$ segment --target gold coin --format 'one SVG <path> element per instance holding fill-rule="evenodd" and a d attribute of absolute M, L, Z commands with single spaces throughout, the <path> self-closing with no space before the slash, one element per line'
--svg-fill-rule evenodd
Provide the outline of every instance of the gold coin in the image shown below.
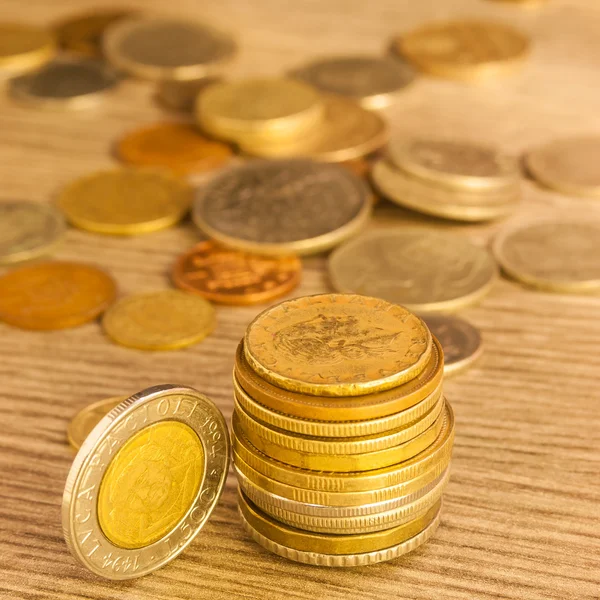
<path fill-rule="evenodd" d="M 493 247 L 494 254 L 503 269 L 508 275 L 529 286 L 542 290 L 566 293 L 600 292 L 600 221 L 566 219 L 558 221 L 538 221 L 522 223 L 507 229 L 496 237 Z"/>
<path fill-rule="evenodd" d="M 65 262 L 47 262 L 19 268 L 0 277 L 0 321 L 20 328 L 34 330 L 54 330 L 78 326 L 96 319 L 114 301 L 116 293 L 116 285 L 114 280 L 102 270 L 89 265 Z"/>
<path fill-rule="evenodd" d="M 396 168 L 387 161 L 381 160 L 374 165 L 372 172 L 372 180 L 375 186 L 381 194 L 396 204 L 418 212 L 442 218 L 471 222 L 487 221 L 504 217 L 517 208 L 520 200 L 520 192 L 518 186 L 501 193 L 493 192 L 471 192 L 448 189 L 410 176 Z"/>
<path fill-rule="evenodd" d="M 356 396 L 390 389 L 419 375 L 427 365 L 432 351 L 432 337 L 422 320 L 404 308 L 375 298 L 350 294 L 323 294 L 286 301 L 259 314 L 249 325 L 244 338 L 244 354 L 249 364 L 261 377 L 282 388 L 307 394 L 330 396 Z"/>
<path fill-rule="evenodd" d="M 288 416 L 321 421 L 327 429 L 334 428 L 338 431 L 352 429 L 364 431 L 364 435 L 380 432 L 382 427 L 396 419 L 401 421 L 414 407 L 415 411 L 421 410 L 423 406 L 432 406 L 436 397 L 441 393 L 443 370 L 443 353 L 440 344 L 434 338 L 430 358 L 425 367 L 416 377 L 387 391 L 343 398 L 308 395 L 297 393 L 275 386 L 258 376 L 248 364 L 244 355 L 243 342 L 237 348 L 234 376 L 246 393 L 256 401 L 273 410 Z"/>
<path fill-rule="evenodd" d="M 9 83 L 9 91 L 12 97 L 19 102 L 36 108 L 64 110 L 85 109 L 96 106 L 103 99 L 107 92 L 116 86 L 118 82 L 118 77 L 115 71 L 98 61 L 80 58 L 59 58 L 47 63 L 37 70 L 12 79 Z"/>
<path fill-rule="evenodd" d="M 333 287 L 338 291 L 375 296 L 404 306 L 418 313 L 448 312 L 476 303 L 490 290 L 497 276 L 496 263 L 488 251 L 471 244 L 467 238 L 459 235 L 413 227 L 409 228 L 376 231 L 364 235 L 346 244 L 331 255 L 329 261 L 329 271 Z"/>
<path fill-rule="evenodd" d="M 232 429 L 233 450 L 236 460 L 241 459 L 262 475 L 289 486 L 324 492 L 346 493 L 380 491 L 385 496 L 387 488 L 392 488 L 405 482 L 410 481 L 443 464 L 447 464 L 450 459 L 454 437 L 454 417 L 450 405 L 447 403 L 441 431 L 434 443 L 411 459 L 387 468 L 348 473 L 327 471 L 318 472 L 294 467 L 283 463 L 261 452 L 251 444 L 240 429 Z"/>
<path fill-rule="evenodd" d="M 502 24 L 472 21 L 451 21 L 426 25 L 394 40 L 393 45 L 395 51 L 423 72 L 437 76 L 466 81 L 473 81 L 510 73 L 521 64 L 529 52 L 530 44 L 529 40 L 517 30 Z"/>
<path fill-rule="evenodd" d="M 50 252 L 64 236 L 65 230 L 65 223 L 61 214 L 49 204 L 23 201 L 0 201 L 0 264 L 10 264 L 31 259 Z"/>
<path fill-rule="evenodd" d="M 208 236 L 230 248 L 272 256 L 303 255 L 322 251 L 330 248 L 358 232 L 366 223 L 370 216 L 372 207 L 369 190 L 363 181 L 343 167 L 318 163 L 303 159 L 281 161 L 253 161 L 214 178 L 204 187 L 199 189 L 193 208 L 193 219 L 197 226 Z"/>
<path fill-rule="evenodd" d="M 228 471 L 229 444 L 227 426 L 222 415 L 213 402 L 192 388 L 164 385 L 147 389 L 134 395 L 104 416 L 82 445 L 69 472 L 62 502 L 62 522 L 65 539 L 73 556 L 93 573 L 114 580 L 120 580 L 143 576 L 163 566 L 185 549 L 202 528 L 220 497 Z"/>
<path fill-rule="evenodd" d="M 379 532 L 351 535 L 324 534 L 305 531 L 287 526 L 273 519 L 260 510 L 241 492 L 238 498 L 240 511 L 244 520 L 254 529 L 275 542 L 300 551 L 339 555 L 370 552 L 390 547 L 418 534 L 435 519 L 440 509 L 441 502 L 437 503 L 422 516 L 410 522 Z"/>
<path fill-rule="evenodd" d="M 580 196 L 600 197 L 600 174 L 598 170 L 598 166 L 600 159 L 600 136 L 592 137 L 584 137 L 560 139 L 541 146 L 527 153 L 525 159 L 527 168 L 537 181 L 548 187 L 567 194 L 572 194 Z"/>
<path fill-rule="evenodd" d="M 131 18 L 116 22 L 106 30 L 103 41 L 103 49 L 106 56 L 116 67 L 136 76 L 157 81 L 167 80 L 193 80 L 212 75 L 223 68 L 237 53 L 237 45 L 231 36 L 206 24 L 170 18 Z"/>
<path fill-rule="evenodd" d="M 184 348 L 200 342 L 215 329 L 215 312 L 211 304 L 202 298 L 176 290 L 163 290 L 132 295 L 117 302 L 106 314 L 103 320 L 104 331 L 115 342 L 124 346 L 144 350 L 168 350 Z"/>
<path fill-rule="evenodd" d="M 234 141 L 263 139 L 272 140 L 284 140 L 299 134 L 321 120 L 323 110 L 323 106 L 319 93 L 310 86 L 295 80 L 283 78 L 251 79 L 236 82 L 225 82 L 216 84 L 207 89 L 198 97 L 196 113 L 200 126 L 206 131 L 216 137 Z"/>
<path fill-rule="evenodd" d="M 157 84 L 156 99 L 167 109 L 193 114 L 198 95 L 204 91 L 210 86 L 220 81 L 219 77 L 204 77 L 200 79 L 185 81 L 169 80 L 159 81 Z"/>
<path fill-rule="evenodd" d="M 94 403 L 87 406 L 76 414 L 70 422 L 67 429 L 67 438 L 69 443 L 73 449 L 78 450 L 91 432 L 104 416 L 119 404 L 128 398 L 126 396 L 105 399 Z"/>
<path fill-rule="evenodd" d="M 389 135 L 386 123 L 380 116 L 363 108 L 350 99 L 328 95 L 324 100 L 324 115 L 322 121 L 304 133 L 286 141 L 272 139 L 256 140 L 240 139 L 240 148 L 248 154 L 267 158 L 307 157 L 326 162 L 344 162 L 365 156 L 380 149 L 386 145 Z"/>
<path fill-rule="evenodd" d="M 39 67 L 52 58 L 56 52 L 55 40 L 51 32 L 45 29 L 26 24 L 2 22 L 0 26 L 0 70 L 5 72 L 16 73 L 24 72 Z"/>
<path fill-rule="evenodd" d="M 387 57 L 353 56 L 326 58 L 312 62 L 292 72 L 293 76 L 307 82 L 323 92 L 344 96 L 359 102 L 364 108 L 375 109 L 386 107 L 393 103 L 397 94 L 414 80 L 414 72 L 408 66 L 395 59 Z"/>
<path fill-rule="evenodd" d="M 184 217 L 189 208 L 191 199 L 191 188 L 183 181 L 166 173 L 142 169 L 124 168 L 94 173 L 75 180 L 64 188 L 58 196 L 58 205 L 72 224 L 80 228 L 99 233 L 115 235 L 133 235 L 152 232 L 172 226 Z"/>
<path fill-rule="evenodd" d="M 482 354 L 483 348 L 480 331 L 465 320 L 448 315 L 426 316 L 425 321 L 431 332 L 441 344 L 444 352 L 444 376 L 450 376 L 463 371 L 472 365 Z"/>

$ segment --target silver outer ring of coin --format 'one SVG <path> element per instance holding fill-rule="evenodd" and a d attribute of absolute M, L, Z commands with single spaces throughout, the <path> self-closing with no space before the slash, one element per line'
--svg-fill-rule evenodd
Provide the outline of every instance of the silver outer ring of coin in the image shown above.
<path fill-rule="evenodd" d="M 73 556 L 93 573 L 112 580 L 124 580 L 143 576 L 165 565 L 182 552 L 192 541 L 210 516 L 222 493 L 228 472 L 230 448 L 228 429 L 222 414 L 209 399 L 192 388 L 174 385 L 161 385 L 148 388 L 135 394 L 117 406 L 101 419 L 83 443 L 75 458 L 66 481 L 62 504 L 62 521 L 63 533 L 68 547 Z M 167 420 L 179 421 L 191 427 L 198 435 L 204 448 L 204 475 L 195 498 L 185 515 L 171 531 L 158 541 L 142 548 L 128 549 L 114 545 L 105 537 L 98 522 L 97 505 L 100 484 L 112 458 L 134 434 L 150 425 Z M 100 479 L 93 487 L 86 484 L 90 477 Z"/>
<path fill-rule="evenodd" d="M 439 527 L 442 505 L 440 509 L 432 522 L 420 533 L 397 545 L 383 550 L 351 555 L 334 555 L 296 550 L 282 545 L 269 539 L 251 526 L 246 520 L 241 510 L 238 511 L 240 515 L 244 529 L 259 545 L 275 554 L 293 561 L 318 566 L 341 567 L 356 567 L 369 565 L 391 560 L 410 552 L 427 542 L 434 534 Z"/>

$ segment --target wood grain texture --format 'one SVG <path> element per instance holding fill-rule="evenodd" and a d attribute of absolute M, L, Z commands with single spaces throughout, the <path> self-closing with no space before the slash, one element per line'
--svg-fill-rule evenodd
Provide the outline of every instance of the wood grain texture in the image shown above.
<path fill-rule="evenodd" d="M 364 600 L 404 598 L 492 599 L 600 598 L 600 298 L 538 294 L 503 279 L 479 306 L 460 313 L 482 330 L 487 352 L 473 370 L 447 382 L 446 389 L 456 413 L 457 431 L 453 465 L 441 529 L 430 543 L 410 556 L 386 564 L 347 571 L 301 566 L 268 554 L 245 536 L 237 517 L 233 475 L 210 522 L 189 549 L 171 565 L 143 579 L 121 584 L 101 581 L 85 571 L 69 556 L 61 533 L 60 508 L 63 486 L 73 456 L 64 433 L 71 415 L 90 402 L 167 382 L 193 385 L 214 399 L 229 418 L 232 408 L 231 372 L 236 343 L 259 308 L 218 308 L 217 332 L 196 348 L 168 353 L 146 353 L 120 348 L 107 341 L 97 323 L 62 332 L 28 333 L 0 325 L 0 598 L 5 599 L 219 599 L 232 598 Z M 483 0 L 294 0 L 221 0 L 217 2 L 142 0 L 127 2 L 129 6 L 202 18 L 239 33 L 242 52 L 233 74 L 277 74 L 319 54 L 381 52 L 391 35 L 435 18 L 479 16 L 517 25 L 533 37 L 534 51 L 524 70 L 514 78 L 475 87 L 421 78 L 385 113 L 396 134 L 452 134 L 493 143 L 515 153 L 564 133 L 600 132 L 600 4 L 591 0 L 550 0 L 544 8 L 535 11 Z M 44 113 L 16 106 L 0 93 L 0 196 L 50 201 L 60 187 L 74 177 L 114 164 L 110 149 L 118 135 L 166 116 L 154 101 L 151 85 L 130 79 L 101 109 L 78 114 Z M 123 294 L 169 286 L 168 273 L 175 257 L 200 237 L 190 222 L 170 230 L 127 240 L 70 230 L 56 257 L 97 263 L 114 274 Z M 48 23 L 85 8 L 114 2 L 85 0 L 1 0 L 2 18 Z M 523 205 L 514 221 L 532 214 L 600 216 L 600 203 L 546 192 L 527 182 Z M 461 226 L 422 220 L 382 202 L 372 227 L 400 227 L 414 221 L 467 233 L 477 243 L 486 244 L 498 226 Z M 324 257 L 306 259 L 303 283 L 294 296 L 329 290 Z"/>

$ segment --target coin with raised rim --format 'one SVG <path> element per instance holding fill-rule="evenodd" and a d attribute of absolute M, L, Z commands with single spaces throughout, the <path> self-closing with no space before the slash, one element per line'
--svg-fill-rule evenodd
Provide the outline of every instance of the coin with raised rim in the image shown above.
<path fill-rule="evenodd" d="M 128 398 L 127 396 L 119 396 L 106 399 L 90 404 L 78 412 L 69 423 L 67 430 L 67 438 L 70 445 L 73 449 L 78 450 L 93 429 L 103 417 L 119 404 Z"/>
<path fill-rule="evenodd" d="M 38 68 L 53 57 L 56 52 L 56 45 L 54 36 L 49 30 L 32 25 L 21 23 L 1 22 L 0 27 L 0 71 L 5 71 L 11 73 L 19 73 Z"/>

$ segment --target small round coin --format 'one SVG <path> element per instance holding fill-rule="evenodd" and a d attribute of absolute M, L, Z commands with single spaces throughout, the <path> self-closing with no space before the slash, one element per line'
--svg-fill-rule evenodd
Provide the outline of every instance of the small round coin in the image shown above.
<path fill-rule="evenodd" d="M 98 61 L 82 58 L 59 58 L 45 64 L 39 70 L 25 74 L 11 80 L 9 84 L 9 92 L 16 101 L 36 108 L 53 109 L 86 109 L 97 105 L 103 98 L 107 92 L 116 86 L 119 80 L 117 73 L 107 66 Z"/>
<path fill-rule="evenodd" d="M 144 167 L 164 167 L 182 175 L 209 171 L 220 167 L 230 160 L 233 151 L 226 145 L 203 137 L 193 126 L 181 123 L 161 123 L 135 130 L 124 136 L 117 144 L 117 154 L 122 161 L 132 165 Z"/>
<path fill-rule="evenodd" d="M 286 301 L 259 314 L 248 327 L 244 339 L 245 358 L 253 369 L 262 377 L 275 385 L 294 392 L 328 396 L 358 396 L 389 389 L 415 378 L 425 369 L 432 353 L 432 337 L 423 321 L 404 308 L 378 299 L 350 294 L 323 294 Z"/>
<path fill-rule="evenodd" d="M 394 40 L 393 47 L 396 52 L 420 70 L 431 75 L 466 81 L 473 81 L 510 73 L 521 64 L 529 52 L 530 42 L 524 35 L 517 30 L 499 23 L 468 21 L 451 21 L 425 25 Z"/>
<path fill-rule="evenodd" d="M 8 324 L 25 329 L 38 330 L 52 330 L 75 327 L 96 319 L 114 301 L 116 293 L 116 285 L 113 279 L 103 271 L 95 267 L 83 264 L 64 262 L 48 262 L 19 268 L 0 277 L 0 320 Z"/>
<path fill-rule="evenodd" d="M 425 321 L 431 332 L 441 344 L 444 352 L 444 375 L 447 376 L 459 373 L 471 366 L 481 355 L 483 348 L 480 331 L 465 320 L 446 315 L 425 317 Z"/>
<path fill-rule="evenodd" d="M 19 73 L 34 69 L 42 65 L 53 57 L 56 51 L 55 38 L 49 30 L 26 24 L 2 22 L 0 26 L 0 71 L 12 73 Z"/>
<path fill-rule="evenodd" d="M 349 242 L 334 252 L 329 258 L 329 271 L 333 287 L 340 292 L 369 295 L 402 305 L 418 313 L 449 312 L 479 301 L 491 288 L 497 276 L 497 265 L 488 251 L 473 245 L 465 236 L 413 227 L 400 229 L 373 231 Z"/>
<path fill-rule="evenodd" d="M 185 549 L 205 524 L 221 495 L 228 471 L 229 442 L 227 426 L 221 413 L 210 399 L 191 388 L 169 385 L 162 385 L 141 391 L 120 404 L 100 420 L 82 445 L 73 463 L 66 482 L 62 506 L 62 520 L 64 537 L 73 556 L 93 573 L 109 579 L 122 580 L 143 576 L 163 566 Z"/>
<path fill-rule="evenodd" d="M 324 92 L 345 96 L 357 101 L 366 108 L 375 109 L 382 108 L 393 103 L 397 93 L 414 80 L 414 74 L 412 69 L 397 60 L 388 57 L 346 56 L 321 59 L 293 71 L 292 75 L 303 80 Z"/>
<path fill-rule="evenodd" d="M 254 161 L 231 170 L 215 178 L 198 191 L 193 209 L 193 218 L 197 226 L 208 236 L 228 247 L 265 255 L 310 254 L 328 249 L 358 232 L 370 217 L 372 206 L 369 190 L 363 181 L 343 167 L 319 163 L 304 159 L 281 161 Z"/>
<path fill-rule="evenodd" d="M 598 167 L 600 160 L 600 136 L 593 137 L 565 138 L 548 143 L 530 151 L 525 157 L 526 165 L 529 171 L 537 181 L 548 187 L 564 193 L 581 196 L 600 197 L 600 174 Z"/>
<path fill-rule="evenodd" d="M 65 234 L 65 223 L 61 214 L 49 204 L 24 201 L 0 201 L 0 264 L 9 264 L 31 259 L 50 252 Z"/>
<path fill-rule="evenodd" d="M 103 41 L 103 50 L 108 59 L 117 67 L 133 75 L 152 80 L 192 80 L 211 75 L 223 68 L 237 53 L 237 44 L 229 35 L 206 24 L 168 18 L 133 18 L 118 21 L 106 30 Z"/>
<path fill-rule="evenodd" d="M 301 263 L 297 257 L 267 257 L 224 248 L 208 240 L 198 244 L 180 257 L 173 268 L 172 279 L 176 286 L 183 290 L 197 294 L 213 302 L 234 305 L 248 305 L 268 302 L 286 294 L 300 283 Z"/>
<path fill-rule="evenodd" d="M 70 422 L 67 429 L 67 438 L 69 443 L 73 449 L 78 450 L 91 432 L 101 419 L 120 403 L 127 399 L 126 396 L 105 399 L 94 403 L 87 406 L 76 414 Z"/>
<path fill-rule="evenodd" d="M 58 205 L 71 223 L 79 228 L 99 233 L 115 235 L 133 235 L 151 232 L 170 227 L 182 219 L 189 209 L 191 198 L 191 188 L 183 181 L 166 173 L 146 169 L 125 168 L 98 172 L 82 177 L 67 185 L 60 193 L 57 200 Z"/>
<path fill-rule="evenodd" d="M 600 222 L 591 220 L 571 220 L 549 221 L 544 220 L 519 224 L 507 229 L 496 237 L 493 246 L 494 255 L 505 272 L 512 277 L 525 284 L 538 289 L 564 293 L 600 292 Z"/>

